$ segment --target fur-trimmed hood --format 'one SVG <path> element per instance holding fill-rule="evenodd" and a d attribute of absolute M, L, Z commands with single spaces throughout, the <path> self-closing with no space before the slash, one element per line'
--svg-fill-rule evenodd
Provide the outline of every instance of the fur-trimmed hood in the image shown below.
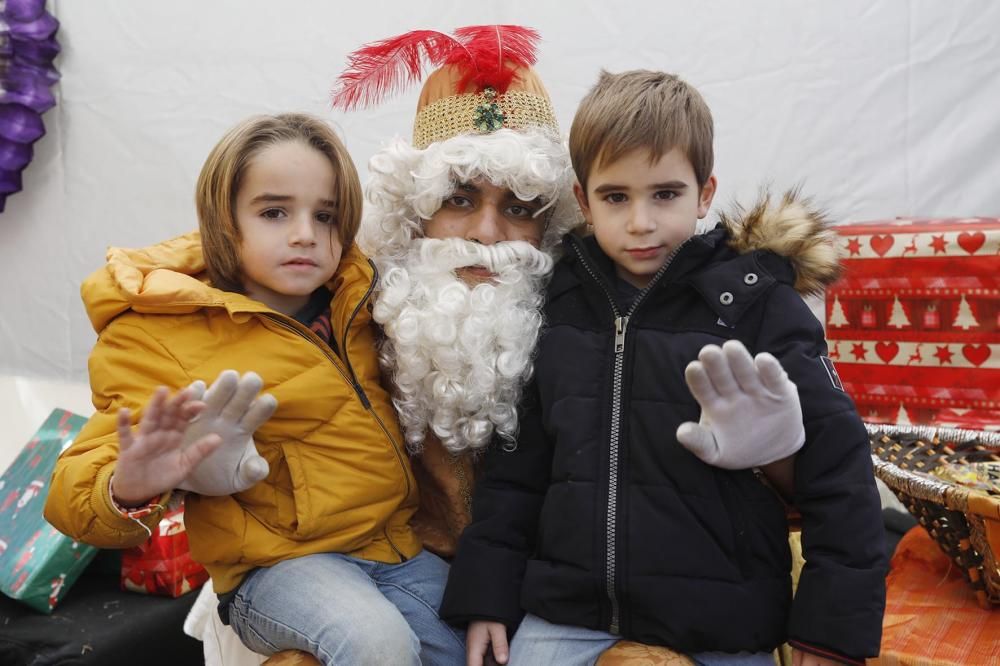
<path fill-rule="evenodd" d="M 825 214 L 815 206 L 810 199 L 802 196 L 797 188 L 787 192 L 775 203 L 766 189 L 762 191 L 755 205 L 748 209 L 738 205 L 730 212 L 720 213 L 720 221 L 726 228 L 730 237 L 729 246 L 742 254 L 758 250 L 768 250 L 786 258 L 791 262 L 796 274 L 795 289 L 803 295 L 819 295 L 842 274 L 840 243 Z"/>

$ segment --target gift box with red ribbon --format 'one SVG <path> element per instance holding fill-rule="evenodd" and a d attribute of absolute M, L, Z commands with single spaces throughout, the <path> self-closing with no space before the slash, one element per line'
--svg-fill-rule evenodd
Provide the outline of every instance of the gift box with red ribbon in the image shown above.
<path fill-rule="evenodd" d="M 842 238 L 845 274 L 826 294 L 826 336 L 841 379 L 865 421 L 993 430 L 1000 429 L 1000 219 L 982 218 L 952 219 L 908 219 L 850 224 L 835 227 Z"/>
<path fill-rule="evenodd" d="M 121 584 L 123 589 L 143 593 L 177 597 L 198 588 L 208 580 L 208 574 L 200 564 L 191 559 L 188 546 L 188 539 L 183 520 L 183 507 L 168 510 L 149 539 L 140 546 L 124 550 L 122 554 Z"/>

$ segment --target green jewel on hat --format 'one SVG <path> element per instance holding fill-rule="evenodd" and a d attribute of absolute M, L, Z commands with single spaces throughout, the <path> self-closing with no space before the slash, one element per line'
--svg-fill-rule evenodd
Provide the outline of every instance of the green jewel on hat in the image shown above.
<path fill-rule="evenodd" d="M 491 87 L 486 87 L 483 91 L 483 95 L 487 102 L 476 107 L 473 122 L 476 129 L 483 134 L 495 132 L 503 127 L 505 117 L 497 103 L 493 101 L 496 96 L 496 90 Z"/>

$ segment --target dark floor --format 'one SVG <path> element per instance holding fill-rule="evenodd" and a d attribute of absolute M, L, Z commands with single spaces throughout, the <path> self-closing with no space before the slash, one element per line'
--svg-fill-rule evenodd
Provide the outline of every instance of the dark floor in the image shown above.
<path fill-rule="evenodd" d="M 0 594 L 0 666 L 94 665 L 107 666 L 176 666 L 203 663 L 201 642 L 186 636 L 182 630 L 183 622 L 197 595 L 197 591 L 176 599 L 121 591 L 119 585 L 120 562 L 115 551 L 102 551 L 51 615 L 45 615 Z"/>

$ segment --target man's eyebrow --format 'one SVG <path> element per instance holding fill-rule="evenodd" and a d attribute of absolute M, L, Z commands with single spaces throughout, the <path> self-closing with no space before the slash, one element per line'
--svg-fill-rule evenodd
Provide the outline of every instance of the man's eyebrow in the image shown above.
<path fill-rule="evenodd" d="M 511 201 L 528 204 L 542 204 L 542 196 L 536 196 L 535 198 L 527 200 L 519 198 L 514 192 L 508 191 L 504 196 L 505 201 Z"/>
<path fill-rule="evenodd" d="M 472 182 L 459 182 L 456 188 L 465 192 L 474 193 L 480 192 L 480 188 Z"/>

